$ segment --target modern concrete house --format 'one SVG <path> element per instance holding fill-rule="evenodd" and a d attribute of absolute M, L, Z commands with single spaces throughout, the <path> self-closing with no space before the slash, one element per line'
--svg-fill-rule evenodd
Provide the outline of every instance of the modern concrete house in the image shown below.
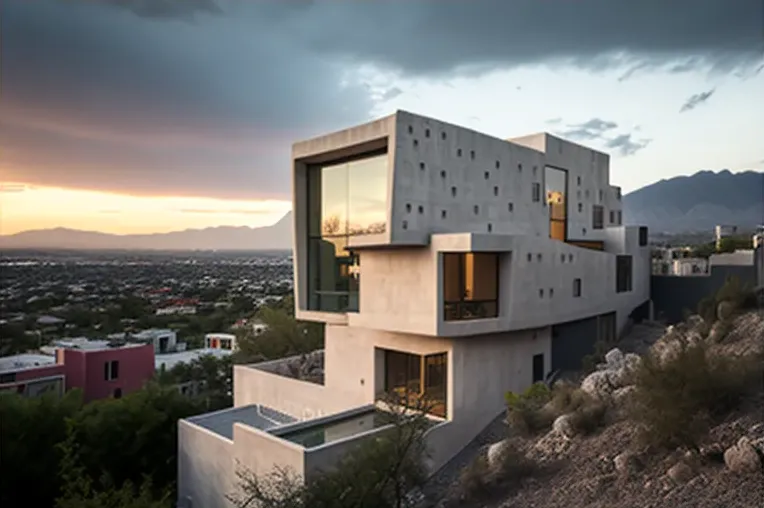
<path fill-rule="evenodd" d="M 226 507 L 225 494 L 235 489 L 235 471 L 240 467 L 261 475 L 276 466 L 292 468 L 306 479 L 322 468 L 328 467 L 358 442 L 386 429 L 379 425 L 374 404 L 382 392 L 409 390 L 435 400 L 427 439 L 432 472 L 444 465 L 504 410 L 504 392 L 522 390 L 554 371 L 576 370 L 598 340 L 613 340 L 626 326 L 633 312 L 648 307 L 651 264 L 646 228 L 622 226 L 621 189 L 610 184 L 609 155 L 544 133 L 505 140 L 400 110 L 392 116 L 293 145 L 294 286 L 297 319 L 325 323 L 324 376 L 320 381 L 307 381 L 283 375 L 275 362 L 234 368 L 234 408 L 179 422 L 179 501 L 186 506 Z"/>

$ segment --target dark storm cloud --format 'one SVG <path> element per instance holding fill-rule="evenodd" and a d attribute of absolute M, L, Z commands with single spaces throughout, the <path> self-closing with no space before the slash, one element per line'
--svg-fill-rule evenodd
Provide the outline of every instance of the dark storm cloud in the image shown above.
<path fill-rule="evenodd" d="M 680 113 L 689 111 L 694 109 L 702 104 L 706 102 L 712 97 L 715 92 L 715 89 L 711 89 L 704 92 L 694 94 L 689 97 L 681 107 L 679 111 Z"/>
<path fill-rule="evenodd" d="M 593 70 L 661 67 L 674 72 L 691 69 L 744 70 L 755 68 L 761 60 L 761 3 L 757 0 L 736 0 L 734 10 L 726 0 L 623 1 L 605 0 L 538 0 L 447 2 L 429 0 L 360 2 L 312 1 L 164 0 L 54 1 L 5 0 L 0 4 L 2 36 L 0 143 L 4 147 L 0 164 L 8 179 L 32 183 L 159 194 L 187 194 L 240 197 L 287 196 L 289 144 L 299 138 L 366 120 L 376 101 L 392 100 L 402 91 L 391 83 L 375 91 L 351 78 L 360 63 L 394 70 L 401 76 L 443 79 L 461 74 L 539 64 L 570 64 Z"/>

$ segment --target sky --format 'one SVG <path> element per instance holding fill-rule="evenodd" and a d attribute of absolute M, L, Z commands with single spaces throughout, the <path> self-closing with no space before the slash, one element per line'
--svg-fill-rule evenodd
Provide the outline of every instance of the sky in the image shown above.
<path fill-rule="evenodd" d="M 0 235 L 56 226 L 116 233 L 147 233 L 224 225 L 257 227 L 273 223 L 290 208 L 290 149 L 295 141 L 347 127 L 403 109 L 506 138 L 545 130 L 611 153 L 611 182 L 627 192 L 661 179 L 706 170 L 764 169 L 764 36 L 764 4 L 759 0 L 424 0 L 409 1 L 267 0 L 3 0 L 0 4 L 1 47 L 0 82 Z"/>

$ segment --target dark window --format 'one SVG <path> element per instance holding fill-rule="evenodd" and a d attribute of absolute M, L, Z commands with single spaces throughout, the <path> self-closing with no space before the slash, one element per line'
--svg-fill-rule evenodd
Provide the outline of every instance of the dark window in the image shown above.
<path fill-rule="evenodd" d="M 443 258 L 443 285 L 444 319 L 448 321 L 459 320 L 494 318 L 498 316 L 498 298 L 499 256 L 495 253 L 444 253 Z"/>
<path fill-rule="evenodd" d="M 424 396 L 430 413 L 442 417 L 446 417 L 447 399 L 447 353 L 442 353 L 424 356 L 394 351 L 384 350 L 385 392 L 394 393 L 410 406 L 415 406 L 419 398 Z"/>
<path fill-rule="evenodd" d="M 610 210 L 609 213 L 609 222 L 610 224 L 614 224 L 615 222 L 615 212 L 612 210 Z"/>
<path fill-rule="evenodd" d="M 617 223 L 618 225 L 622 225 L 622 212 L 623 211 L 619 210 L 617 212 Z"/>
<path fill-rule="evenodd" d="M 632 256 L 626 255 L 619 255 L 616 259 L 616 281 L 617 285 L 616 289 L 618 293 L 632 291 Z"/>
<path fill-rule="evenodd" d="M 12 383 L 16 381 L 16 373 L 14 372 L 10 372 L 12 373 L 8 373 L 0 374 L 0 384 L 5 383 Z"/>
<path fill-rule="evenodd" d="M 639 246 L 647 246 L 648 244 L 648 228 L 643 226 L 639 228 Z"/>
<path fill-rule="evenodd" d="M 603 206 L 599 205 L 593 205 L 592 210 L 592 229 L 602 229 L 604 226 L 604 210 Z"/>
<path fill-rule="evenodd" d="M 576 297 L 580 297 L 582 292 L 582 282 L 580 278 L 575 278 L 573 282 L 573 296 Z"/>
<path fill-rule="evenodd" d="M 533 356 L 532 365 L 532 369 L 533 383 L 540 382 L 544 380 L 544 354 L 538 354 Z"/>
<path fill-rule="evenodd" d="M 118 379 L 119 373 L 119 362 L 115 360 L 114 361 L 104 362 L 104 379 L 108 381 Z"/>
<path fill-rule="evenodd" d="M 540 183 L 536 182 L 532 183 L 532 202 L 537 202 L 541 201 L 541 188 Z"/>
<path fill-rule="evenodd" d="M 104 365 L 104 380 L 108 380 L 107 381 L 111 379 L 111 375 L 110 364 L 109 362 L 105 362 Z"/>
<path fill-rule="evenodd" d="M 113 393 L 113 397 L 116 399 L 118 399 L 122 397 L 122 389 L 120 388 L 116 388 Z"/>

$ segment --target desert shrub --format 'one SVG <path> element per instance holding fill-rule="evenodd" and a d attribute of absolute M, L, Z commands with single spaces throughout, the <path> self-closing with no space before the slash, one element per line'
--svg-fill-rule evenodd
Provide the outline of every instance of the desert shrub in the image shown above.
<path fill-rule="evenodd" d="M 710 355 L 704 345 L 684 345 L 673 357 L 660 361 L 652 356 L 645 357 L 635 372 L 636 394 L 629 416 L 639 425 L 641 436 L 645 444 L 669 447 L 684 446 L 695 448 L 714 420 L 739 404 L 748 391 L 756 385 L 757 376 L 761 375 L 761 363 L 749 357 L 735 358 Z"/>
<path fill-rule="evenodd" d="M 581 404 L 573 412 L 569 413 L 571 418 L 571 423 L 578 434 L 585 435 L 591 434 L 601 427 L 604 423 L 607 412 L 607 407 L 604 403 L 590 398 L 583 400 Z"/>
<path fill-rule="evenodd" d="M 552 423 L 553 417 L 543 410 L 546 403 L 550 401 L 552 397 L 552 392 L 548 386 L 542 383 L 535 383 L 523 392 L 518 394 L 510 391 L 505 394 L 505 399 L 507 406 L 507 420 L 511 428 L 525 434 L 533 434 L 544 429 L 549 427 Z"/>
<path fill-rule="evenodd" d="M 536 469 L 535 463 L 525 455 L 515 443 L 508 442 L 504 449 L 499 462 L 494 468 L 490 467 L 486 455 L 481 455 L 461 471 L 458 486 L 460 501 L 486 499 L 499 492 L 504 493 L 507 486 L 514 484 L 534 473 Z"/>

